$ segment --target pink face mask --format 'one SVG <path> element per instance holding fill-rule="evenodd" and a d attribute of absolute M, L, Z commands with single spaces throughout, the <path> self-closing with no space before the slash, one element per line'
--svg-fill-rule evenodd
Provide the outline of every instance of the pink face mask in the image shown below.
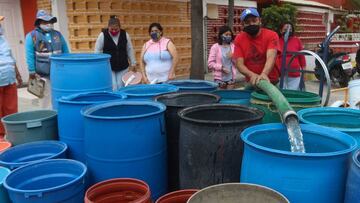
<path fill-rule="evenodd" d="M 120 31 L 110 31 L 110 32 L 112 36 L 116 36 L 119 32 Z"/>

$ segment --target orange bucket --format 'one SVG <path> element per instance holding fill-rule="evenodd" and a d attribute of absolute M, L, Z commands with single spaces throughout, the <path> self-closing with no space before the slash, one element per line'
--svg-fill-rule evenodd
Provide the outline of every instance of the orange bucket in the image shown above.
<path fill-rule="evenodd" d="M 193 189 L 187 189 L 185 190 L 180 190 L 169 193 L 159 198 L 155 203 L 186 203 L 189 198 L 195 193 L 199 190 Z"/>
<path fill-rule="evenodd" d="M 130 202 L 135 203 L 151 203 L 150 190 L 149 186 L 144 182 L 140 180 L 128 178 L 116 178 L 100 182 L 90 187 L 86 192 L 84 199 L 85 203 L 126 203 Z"/>
<path fill-rule="evenodd" d="M 0 153 L 11 147 L 12 145 L 10 142 L 6 141 L 0 141 Z"/>

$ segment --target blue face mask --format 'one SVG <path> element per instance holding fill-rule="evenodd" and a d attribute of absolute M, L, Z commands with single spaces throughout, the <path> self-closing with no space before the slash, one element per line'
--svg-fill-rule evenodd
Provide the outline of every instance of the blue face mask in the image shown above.
<path fill-rule="evenodd" d="M 230 44 L 232 41 L 232 37 L 230 36 L 226 36 L 222 35 L 222 38 L 223 42 L 228 43 L 226 44 Z"/>
<path fill-rule="evenodd" d="M 159 33 L 155 32 L 154 32 L 150 34 L 151 38 L 156 41 L 157 40 L 159 39 L 160 35 Z"/>

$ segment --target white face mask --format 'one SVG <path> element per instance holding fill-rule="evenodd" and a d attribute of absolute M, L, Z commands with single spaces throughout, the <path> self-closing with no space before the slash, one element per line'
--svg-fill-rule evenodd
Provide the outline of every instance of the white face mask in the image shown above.
<path fill-rule="evenodd" d="M 52 30 L 53 28 L 53 24 L 41 24 L 40 27 L 41 29 L 47 32 Z"/>

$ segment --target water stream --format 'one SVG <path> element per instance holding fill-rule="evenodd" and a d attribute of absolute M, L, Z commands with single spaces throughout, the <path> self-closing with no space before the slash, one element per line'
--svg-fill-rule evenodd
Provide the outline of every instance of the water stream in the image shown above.
<path fill-rule="evenodd" d="M 303 140 L 303 134 L 302 134 L 298 119 L 298 118 L 294 116 L 290 116 L 286 119 L 285 123 L 289 137 L 290 144 L 291 148 L 291 152 L 296 152 L 305 153 L 305 148 Z"/>

